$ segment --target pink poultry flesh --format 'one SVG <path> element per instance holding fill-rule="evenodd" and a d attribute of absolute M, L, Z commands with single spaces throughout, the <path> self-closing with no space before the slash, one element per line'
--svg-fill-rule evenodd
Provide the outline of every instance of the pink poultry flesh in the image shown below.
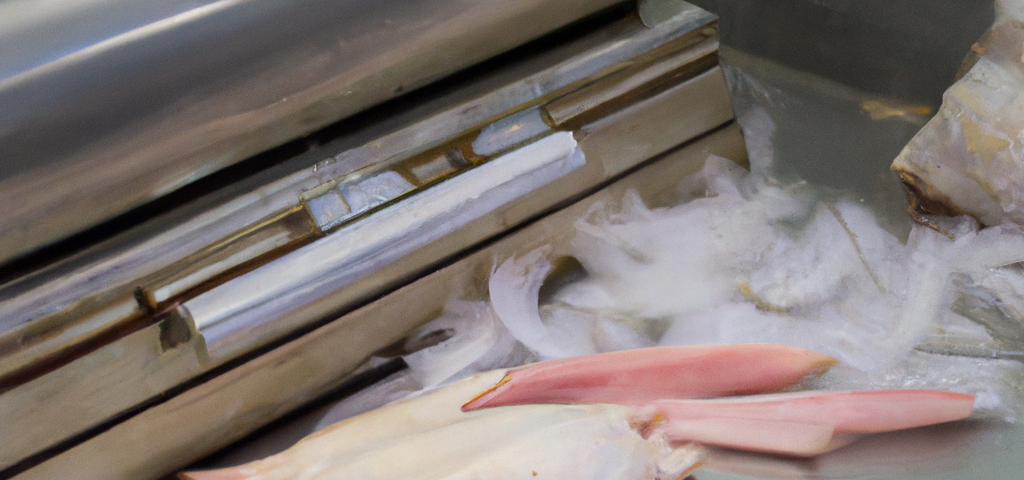
<path fill-rule="evenodd" d="M 182 480 L 303 479 L 353 478 L 370 479 L 600 479 L 605 480 L 678 479 L 700 466 L 701 444 L 796 456 L 815 455 L 845 445 L 862 434 L 891 431 L 964 419 L 971 414 L 975 396 L 935 390 L 839 392 L 815 391 L 771 393 L 793 387 L 810 375 L 819 375 L 836 363 L 834 359 L 808 350 L 773 344 L 666 347 L 607 353 L 532 364 L 504 372 L 490 371 L 332 425 L 311 435 L 285 451 L 262 460 L 232 468 L 181 473 Z"/>

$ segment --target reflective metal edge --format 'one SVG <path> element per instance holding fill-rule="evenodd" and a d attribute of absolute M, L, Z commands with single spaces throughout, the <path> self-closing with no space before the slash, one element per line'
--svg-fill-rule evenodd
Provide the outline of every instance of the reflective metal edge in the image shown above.
<path fill-rule="evenodd" d="M 0 432 L 20 432 L 2 445 L 5 466 L 50 444 L 53 440 L 72 436 L 105 419 L 114 417 L 197 375 L 298 328 L 380 294 L 463 249 L 522 222 L 671 147 L 732 120 L 732 113 L 721 71 L 716 68 L 599 122 L 582 127 L 576 135 L 588 161 L 515 202 L 483 213 L 467 212 L 474 219 L 450 225 L 434 222 L 424 224 L 423 238 L 403 237 L 400 230 L 393 230 L 398 240 L 407 242 L 404 250 L 388 236 L 357 233 L 385 227 L 387 221 L 368 216 L 360 229 L 329 236 L 222 286 L 183 305 L 183 310 L 196 316 L 198 327 L 188 318 L 189 329 L 197 332 L 185 341 L 166 346 L 166 319 L 0 396 Z M 390 219 L 396 229 L 419 211 L 406 209 L 405 202 L 394 207 Z M 546 138 L 568 146 L 562 132 Z M 466 199 L 485 189 L 482 184 L 473 191 L 461 191 Z M 454 187 L 441 195 L 458 195 L 463 184 Z M 572 159 L 551 158 L 554 166 Z M 257 302 L 241 309 L 235 302 Z M 530 145 L 522 149 L 532 151 L 538 146 Z M 437 241 L 423 243 L 426 236 Z"/>
<path fill-rule="evenodd" d="M 636 190 L 650 206 L 665 206 L 678 200 L 675 186 L 680 178 L 699 169 L 710 153 L 743 162 L 746 158 L 741 131 L 734 123 L 665 156 L 596 193 L 442 269 L 417 280 L 388 295 L 132 417 L 32 469 L 13 478 L 20 480 L 67 478 L 106 480 L 154 480 L 234 441 L 339 385 L 378 346 L 402 338 L 407 332 L 437 315 L 451 294 L 465 295 L 454 287 L 485 278 L 495 259 L 530 250 L 544 244 L 554 244 L 556 256 L 572 237 L 571 224 L 598 201 L 617 202 L 627 190 Z"/>
<path fill-rule="evenodd" d="M 0 78 L 0 151 L 5 152 L 0 177 L 0 204 L 6 207 L 0 219 L 0 263 L 88 227 L 226 166 L 509 49 L 607 7 L 621 0 L 502 0 L 455 2 L 436 0 L 363 2 L 359 1 L 291 0 L 181 2 L 158 9 L 141 4 L 97 0 L 68 6 L 77 15 L 67 15 L 47 3 L 17 2 L 1 10 L 0 23 L 13 34 L 0 36 L 14 68 L 25 51 L 37 51 L 39 57 Z M 53 31 L 61 31 L 82 43 L 69 45 Z"/>
<path fill-rule="evenodd" d="M 189 265 L 203 251 L 213 251 L 227 239 L 297 206 L 304 193 L 335 179 L 366 167 L 408 157 L 450 141 L 461 133 L 500 117 L 508 111 L 544 101 L 561 92 L 584 84 L 593 77 L 606 75 L 629 65 L 632 58 L 683 41 L 683 47 L 689 43 L 684 37 L 715 21 L 714 16 L 692 6 L 654 28 L 646 28 L 637 18 L 623 22 L 580 42 L 580 47 L 556 52 L 555 57 L 569 55 L 563 60 L 483 96 L 463 103 L 450 110 L 357 148 L 344 150 L 330 157 L 330 145 L 309 158 L 314 166 L 232 200 L 174 228 L 68 272 L 59 266 L 40 274 L 54 277 L 22 293 L 16 283 L 0 290 L 0 296 L 17 294 L 0 303 L 0 376 L 24 367 L 100 332 L 125 319 L 111 314 L 110 305 L 131 305 L 135 288 L 142 285 L 151 285 L 177 264 Z"/>
<path fill-rule="evenodd" d="M 473 223 L 484 216 L 500 210 L 520 197 L 537 194 L 539 189 L 585 164 L 585 160 L 570 132 L 558 132 L 507 154 L 402 201 L 397 205 L 365 218 L 340 231 L 187 301 L 183 305 L 190 313 L 197 327 L 206 340 L 209 351 L 218 359 L 232 357 L 278 336 L 312 319 L 306 316 L 298 317 L 288 314 L 298 305 L 308 305 L 378 271 L 417 250 Z M 483 237 L 497 232 L 490 228 L 478 231 Z M 449 243 L 453 251 L 466 245 Z"/>

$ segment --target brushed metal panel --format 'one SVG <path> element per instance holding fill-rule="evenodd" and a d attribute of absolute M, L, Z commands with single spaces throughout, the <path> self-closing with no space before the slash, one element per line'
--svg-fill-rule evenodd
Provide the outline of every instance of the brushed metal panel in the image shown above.
<path fill-rule="evenodd" d="M 613 4 L 619 0 L 497 0 L 419 1 L 242 0 L 149 2 L 104 0 L 78 0 L 68 3 L 16 1 L 0 3 L 0 151 L 4 152 L 0 165 L 0 263 L 105 220 L 224 167 L 528 41 Z"/>
<path fill-rule="evenodd" d="M 111 320 L 103 314 L 94 321 L 88 320 L 101 305 L 130 296 L 134 286 L 151 284 L 154 276 L 161 277 L 177 263 L 236 235 L 271 216 L 290 210 L 311 191 L 329 181 L 373 165 L 401 159 L 438 146 L 471 129 L 512 111 L 547 100 L 592 78 L 616 71 L 638 54 L 690 39 L 693 29 L 713 23 L 713 16 L 698 9 L 649 29 L 635 18 L 622 20 L 597 33 L 531 61 L 523 67 L 486 79 L 493 91 L 484 90 L 440 113 L 400 130 L 361 140 L 366 143 L 329 145 L 296 159 L 312 166 L 265 185 L 244 190 L 185 219 L 175 219 L 171 228 L 155 229 L 152 224 L 145 227 L 154 231 L 137 238 L 119 239 L 95 252 L 90 251 L 17 282 L 0 287 L 0 343 L 18 345 L 13 353 L 0 344 L 0 370 L 3 374 L 65 344 L 82 332 L 102 328 Z"/>

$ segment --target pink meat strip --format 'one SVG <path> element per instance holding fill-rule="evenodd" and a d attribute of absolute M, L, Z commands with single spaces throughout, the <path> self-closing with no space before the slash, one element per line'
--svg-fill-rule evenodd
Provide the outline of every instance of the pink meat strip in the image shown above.
<path fill-rule="evenodd" d="M 501 382 L 462 406 L 464 411 L 501 406 L 544 403 L 579 404 L 586 403 L 612 403 L 628 405 L 644 405 L 665 398 L 702 398 L 777 391 L 799 383 L 809 375 L 820 374 L 836 363 L 836 359 L 812 351 L 784 345 L 766 344 L 739 344 L 666 347 L 661 347 L 614 352 L 542 362 L 509 370 Z"/>
<path fill-rule="evenodd" d="M 815 455 L 843 445 L 854 437 L 850 435 L 893 431 L 965 419 L 973 412 L 974 395 L 932 390 L 888 390 L 884 391 L 815 391 L 701 400 L 669 399 L 654 402 L 660 429 L 672 439 L 750 450 L 799 455 Z"/>

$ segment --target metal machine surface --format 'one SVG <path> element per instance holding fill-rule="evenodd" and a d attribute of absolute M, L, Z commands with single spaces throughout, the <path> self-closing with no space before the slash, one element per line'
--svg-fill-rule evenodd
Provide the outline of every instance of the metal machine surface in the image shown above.
<path fill-rule="evenodd" d="M 0 147 L 6 154 L 0 175 L 0 203 L 7 207 L 0 224 L 0 264 L 122 213 L 220 169 L 490 57 L 614 4 L 610 1 L 416 2 L 248 1 L 244 0 L 137 2 L 86 0 L 67 3 L 7 2 L 0 6 L 0 98 L 5 111 L 0 120 Z"/>
<path fill-rule="evenodd" d="M 719 23 L 714 14 L 678 0 L 600 1 L 391 2 L 259 1 L 169 2 L 126 10 L 118 1 L 90 0 L 47 11 L 29 1 L 0 4 L 0 101 L 0 148 L 7 152 L 0 171 L 0 298 L 0 453 L 0 478 L 158 479 L 285 418 L 335 398 L 367 373 L 366 359 L 437 315 L 451 292 L 486 277 L 494 257 L 564 240 L 568 226 L 593 203 L 634 188 L 652 205 L 672 203 L 674 181 L 693 171 L 712 153 L 743 163 L 747 153 L 720 63 Z M 773 140 L 792 173 L 828 183 L 838 176 L 866 191 L 898 192 L 898 183 L 858 176 L 858 162 L 889 161 L 914 128 L 880 130 L 837 120 L 880 138 L 867 146 L 852 136 L 825 146 L 818 138 L 839 138 L 822 117 L 850 106 L 781 72 L 796 68 L 882 96 L 936 104 L 944 81 L 917 72 L 893 79 L 877 72 L 907 72 L 896 64 L 916 58 L 923 68 L 955 71 L 959 55 L 990 22 L 991 11 L 963 1 L 964 31 L 945 36 L 941 28 L 958 24 L 954 14 L 900 31 L 901 17 L 879 15 L 880 5 L 793 0 L 785 2 L 693 1 L 723 16 L 726 63 L 760 76 L 770 88 L 810 91 L 812 122 L 798 109 L 773 111 L 783 120 Z M 824 41 L 823 30 L 781 32 L 810 18 L 841 25 L 857 52 L 848 63 L 823 60 L 841 47 Z M 927 38 L 942 45 L 896 44 L 885 58 L 878 51 L 892 39 Z M 815 468 L 781 463 L 792 478 L 814 476 Z M 755 462 L 751 475 L 770 477 L 777 464 Z M 821 44 L 814 50 L 778 40 L 785 37 Z M 814 166 L 814 159 L 835 153 L 835 166 Z M 921 10 L 897 1 L 906 17 Z M 837 461 L 856 469 L 859 459 Z"/>
<path fill-rule="evenodd" d="M 77 478 L 155 478 L 216 450 L 340 384 L 374 351 L 399 339 L 439 309 L 443 294 L 411 299 L 388 293 L 464 256 L 492 240 L 584 196 L 667 151 L 699 137 L 700 152 L 717 152 L 741 159 L 743 149 L 719 66 L 716 17 L 683 1 L 617 5 L 435 87 L 359 126 L 334 126 L 334 136 L 268 170 L 232 183 L 0 287 L 0 432 L 0 477 L 51 478 L 73 472 Z M 509 2 L 489 7 L 475 3 L 455 14 L 424 2 L 403 8 L 436 10 L 446 21 L 398 10 L 432 24 L 422 40 L 405 29 L 424 30 L 418 23 L 388 31 L 389 42 L 373 41 L 380 32 L 339 24 L 341 51 L 370 55 L 372 68 L 350 58 L 332 59 L 309 53 L 328 73 L 313 70 L 292 50 L 282 76 L 247 70 L 247 81 L 268 89 L 293 82 L 318 85 L 311 91 L 273 92 L 281 102 L 251 118 L 220 117 L 212 126 L 201 113 L 203 105 L 238 106 L 202 88 L 181 129 L 155 128 L 165 138 L 146 140 L 146 122 L 127 120 L 143 155 L 155 154 L 191 179 L 396 94 L 394 82 L 407 89 L 605 7 L 599 1 L 570 7 L 546 2 Z M 103 183 L 76 174 L 90 192 L 108 195 L 109 181 L 145 185 L 114 170 L 138 166 L 130 155 L 89 168 L 91 160 L 57 155 L 77 167 L 102 174 Z M 252 2 L 214 3 L 152 24 L 157 33 L 216 16 L 223 9 L 269 8 Z M 45 243 L 79 228 L 64 219 L 65 214 L 87 223 L 101 219 L 72 213 L 93 200 L 81 200 L 37 222 L 71 228 L 53 236 L 17 226 L 3 229 Z M 7 92 L 34 79 L 48 80 L 49 64 L 12 75 Z M 369 302 L 387 309 L 417 307 L 415 314 L 393 312 L 369 316 L 351 312 Z M 36 217 L 41 204 L 24 203 L 4 216 L 4 222 Z M 40 245 L 5 236 L 7 258 Z M 138 48 L 151 38 L 133 29 L 115 48 Z M 141 201 L 131 191 L 106 205 L 117 210 Z M 152 181 L 167 182 L 159 164 L 143 160 Z M 6 185 L 22 189 L 33 185 L 12 172 Z M 225 94 L 258 101 L 244 85 Z M 313 338 L 330 338 L 323 351 L 306 345 Z M 447 42 L 476 46 L 478 54 L 450 48 Z M 184 121 L 157 108 L 159 122 Z M 185 151 L 206 152 L 181 162 L 174 156 Z M 85 56 L 107 55 L 102 42 Z M 102 68 L 100 60 L 83 61 L 82 68 Z M 120 451 L 118 462 L 107 462 L 105 452 Z M 49 190 L 28 199 L 50 202 Z M 23 119 L 15 124 L 27 130 L 33 123 Z M 489 27 L 502 16 L 501 30 Z M 209 35 L 233 35 L 229 28 Z"/>

